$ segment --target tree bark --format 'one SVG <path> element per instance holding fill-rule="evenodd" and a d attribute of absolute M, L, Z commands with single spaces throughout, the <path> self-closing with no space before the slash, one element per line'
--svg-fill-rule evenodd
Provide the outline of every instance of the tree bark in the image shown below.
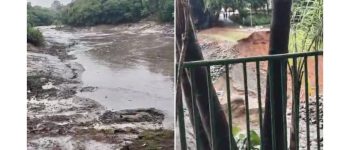
<path fill-rule="evenodd" d="M 189 0 L 191 7 L 191 12 L 193 20 L 193 22 L 198 29 L 203 29 L 208 27 L 209 25 L 209 17 L 205 12 L 205 8 L 203 0 L 191 0 L 190 2 Z"/>
<path fill-rule="evenodd" d="M 208 73 L 206 68 L 201 67 L 195 68 L 191 71 L 186 69 L 181 76 L 182 77 L 181 82 L 183 90 L 183 94 L 189 110 L 190 116 L 193 116 L 193 109 L 197 107 L 200 119 L 199 122 L 200 126 L 198 127 L 197 131 L 200 135 L 199 137 L 201 142 L 197 143 L 199 148 L 204 149 L 210 149 L 210 143 L 215 141 L 216 149 L 221 150 L 229 150 L 230 146 L 229 137 L 229 133 L 230 135 L 228 124 L 226 120 L 226 117 L 217 97 L 216 92 L 211 81 L 211 79 L 207 82 L 207 75 Z M 191 5 L 195 0 L 177 0 L 176 5 L 177 9 L 176 14 L 176 35 L 177 53 L 183 52 L 185 46 L 184 60 L 187 61 L 203 60 L 203 56 L 201 52 L 200 48 L 197 42 L 194 31 L 195 31 L 194 26 L 192 26 L 191 19 L 189 15 L 189 9 Z M 211 135 L 208 90 L 212 93 L 212 98 L 210 99 L 214 104 L 215 127 L 216 135 Z M 191 87 L 196 89 L 195 94 L 194 92 L 196 104 L 197 105 L 193 106 L 191 100 L 191 93 L 190 91 Z M 235 141 L 233 139 L 233 148 L 237 148 Z M 194 79 L 191 83 L 191 77 Z M 177 56 L 181 56 L 178 53 Z"/>
<path fill-rule="evenodd" d="M 287 82 L 286 78 L 282 81 L 282 73 L 286 76 L 286 69 L 281 73 L 281 66 L 286 67 L 286 61 L 274 60 L 269 62 L 266 91 L 265 110 L 263 130 L 263 146 L 265 150 L 283 150 L 287 150 L 287 139 L 285 131 L 286 127 L 285 119 L 284 117 L 286 113 L 286 99 L 282 97 L 282 91 L 286 96 L 286 88 Z M 291 0 L 273 0 L 273 7 L 271 28 L 270 37 L 269 55 L 288 53 L 289 33 L 290 28 L 290 24 Z M 271 102 L 275 105 L 271 108 Z M 271 114 L 274 118 L 274 120 L 271 120 Z M 273 145 L 273 140 L 275 141 L 275 145 Z M 271 82 L 269 82 L 269 78 L 271 78 Z M 283 87 L 285 90 L 281 91 Z M 273 129 L 274 134 L 271 133 Z M 274 130 L 272 127 L 273 124 Z"/>

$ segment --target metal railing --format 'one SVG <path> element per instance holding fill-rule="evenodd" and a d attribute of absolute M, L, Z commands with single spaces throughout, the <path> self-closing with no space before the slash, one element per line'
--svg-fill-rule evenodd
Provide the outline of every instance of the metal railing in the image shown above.
<path fill-rule="evenodd" d="M 230 65 L 242 64 L 243 68 L 243 74 L 245 115 L 246 133 L 247 139 L 245 144 L 247 145 L 244 149 L 263 149 L 262 142 L 260 142 L 260 148 L 252 148 L 251 145 L 250 129 L 249 100 L 248 81 L 251 76 L 247 76 L 247 64 L 253 64 L 256 70 L 255 79 L 256 77 L 256 98 L 258 102 L 258 111 L 260 135 L 261 136 L 260 140 L 263 141 L 262 130 L 263 132 L 263 111 L 261 90 L 266 87 L 261 87 L 261 63 L 266 62 L 270 65 L 274 60 L 280 67 L 281 75 L 279 79 L 283 80 L 287 80 L 289 74 L 291 80 L 296 81 L 297 77 L 291 73 L 301 69 L 303 70 L 303 74 L 302 78 L 305 95 L 306 133 L 306 144 L 305 149 L 310 149 L 310 133 L 309 88 L 308 59 L 314 60 L 314 71 L 315 99 L 316 111 L 314 112 L 316 117 L 316 146 L 318 150 L 322 149 L 321 140 L 320 117 L 320 112 L 319 108 L 320 102 L 319 71 L 319 57 L 323 57 L 323 51 L 316 51 L 314 52 L 310 52 L 287 54 L 281 54 L 264 56 L 241 58 L 218 60 L 208 60 L 185 62 L 183 64 L 183 69 L 190 72 L 195 68 L 202 67 L 206 69 L 207 73 L 207 82 L 212 79 L 210 73 L 211 66 L 222 66 L 224 69 L 224 74 L 226 85 L 227 113 L 229 131 L 230 145 L 236 140 L 233 134 L 233 122 L 232 118 L 230 82 Z M 185 128 L 185 123 L 184 106 L 181 101 L 177 107 L 177 114 L 180 139 L 181 149 L 187 149 L 188 147 L 186 139 L 186 130 L 194 130 L 194 138 L 197 143 L 201 142 L 196 131 L 200 122 L 198 116 L 198 109 L 193 108 L 193 113 L 191 118 L 193 122 L 193 129 L 189 128 Z M 293 116 L 296 122 L 294 122 L 295 127 L 293 129 L 296 134 L 294 141 L 297 145 L 295 149 L 300 149 L 299 144 L 300 136 L 299 138 L 300 100 L 300 95 L 295 95 L 298 93 L 292 92 L 293 109 L 297 114 Z M 215 118 L 213 112 L 213 102 L 209 95 L 209 102 L 210 130 L 211 138 L 215 131 Z M 271 132 L 273 145 L 278 144 L 284 144 L 286 150 L 290 141 L 280 142 L 274 135 L 275 129 L 272 122 Z M 282 102 L 287 106 L 287 95 L 283 93 L 287 93 L 288 89 L 282 88 Z M 218 150 L 215 143 L 217 143 L 216 139 L 210 140 L 211 150 Z M 191 88 L 191 95 L 192 106 L 195 106 L 195 97 L 193 93 L 196 89 Z M 274 81 L 273 75 L 268 75 L 266 82 L 273 83 Z M 275 121 L 276 114 L 275 116 L 273 109 L 271 109 L 271 122 Z M 302 61 L 304 63 L 303 68 L 297 68 L 298 61 Z M 292 91 L 295 91 L 298 85 L 292 81 Z M 287 123 L 284 132 L 285 139 L 287 139 Z M 273 108 L 274 102 L 270 100 L 270 108 Z M 282 115 L 283 119 L 286 119 L 286 113 L 278 115 Z M 287 65 L 289 63 L 289 72 L 288 74 Z M 277 150 L 275 146 L 273 146 L 272 150 Z M 234 147 L 230 146 L 230 149 L 235 149 Z M 193 77 L 189 80 L 193 81 Z M 288 87 L 286 85 L 280 87 Z M 270 93 L 272 88 L 274 87 L 270 87 Z"/>

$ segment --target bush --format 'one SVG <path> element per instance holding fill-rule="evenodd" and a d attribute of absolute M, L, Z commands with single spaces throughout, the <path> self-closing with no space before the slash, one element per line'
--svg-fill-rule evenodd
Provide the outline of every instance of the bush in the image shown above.
<path fill-rule="evenodd" d="M 40 46 L 44 45 L 44 38 L 42 34 L 39 30 L 32 27 L 28 27 L 27 30 L 27 43 L 30 43 L 36 46 Z"/>

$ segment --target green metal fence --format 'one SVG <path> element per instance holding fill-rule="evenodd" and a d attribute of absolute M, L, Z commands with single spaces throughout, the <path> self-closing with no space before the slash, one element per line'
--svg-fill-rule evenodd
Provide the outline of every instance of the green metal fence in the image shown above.
<path fill-rule="evenodd" d="M 306 145 L 305 149 L 310 149 L 310 129 L 309 92 L 309 77 L 308 70 L 313 69 L 315 75 L 314 78 L 316 106 L 316 111 L 314 112 L 316 116 L 316 146 L 318 150 L 322 149 L 321 140 L 320 118 L 319 101 L 320 97 L 319 76 L 319 57 L 323 57 L 323 51 L 314 51 L 316 52 L 311 52 L 262 56 L 254 57 L 241 58 L 218 60 L 209 60 L 186 62 L 183 63 L 183 68 L 189 72 L 198 67 L 204 67 L 207 71 L 207 81 L 211 80 L 210 69 L 213 66 L 223 66 L 224 70 L 224 75 L 226 79 L 226 93 L 228 114 L 227 114 L 229 130 L 230 144 L 233 144 L 234 137 L 232 133 L 234 120 L 232 120 L 231 108 L 230 77 L 229 65 L 233 65 L 242 64 L 244 84 L 244 98 L 246 118 L 246 134 L 247 138 L 246 145 L 248 146 L 242 149 L 251 149 L 250 133 L 249 102 L 248 86 L 247 82 L 250 78 L 247 74 L 247 64 L 253 64 L 256 70 L 257 90 L 256 89 L 258 103 L 260 136 L 262 134 L 263 126 L 263 121 L 262 94 L 261 90 L 266 87 L 261 87 L 261 71 L 260 64 L 266 62 L 270 65 L 277 62 L 280 66 L 281 76 L 280 80 L 286 80 L 289 74 L 292 80 L 296 81 L 297 77 L 291 73 L 300 69 L 303 70 L 303 84 L 305 95 L 306 133 L 306 139 Z M 196 143 L 202 142 L 198 139 L 199 134 L 195 132 L 199 122 L 198 117 L 198 110 L 194 107 L 193 111 L 193 129 L 185 128 L 184 109 L 183 103 L 181 101 L 177 106 L 177 115 L 179 126 L 179 130 L 181 149 L 188 149 L 188 141 L 186 141 L 186 130 L 193 130 Z M 295 123 L 294 133 L 296 133 L 295 143 L 297 143 L 296 149 L 300 149 L 299 144 L 300 139 L 299 134 L 300 97 L 294 92 L 298 86 L 296 82 L 292 82 L 292 88 L 293 104 L 297 115 L 294 115 Z M 211 131 L 210 132 L 212 138 L 215 133 L 215 118 L 213 112 L 213 103 L 209 95 L 209 113 L 211 123 L 210 124 Z M 276 144 L 283 144 L 285 148 L 283 149 L 287 149 L 287 141 L 281 141 L 274 136 L 275 128 L 272 123 L 272 130 L 270 131 L 272 136 L 273 150 L 276 150 Z M 211 141 L 211 148 L 207 149 L 217 150 L 216 138 Z M 286 107 L 287 105 L 287 94 L 282 94 L 282 101 Z M 274 76 L 270 74 L 267 80 L 270 84 L 274 82 Z M 308 68 L 308 60 L 314 61 L 314 68 Z M 271 123 L 275 121 L 276 113 L 275 115 L 271 108 Z M 197 89 L 191 89 L 192 94 L 191 99 L 194 106 L 195 104 L 193 91 Z M 297 63 L 301 62 L 304 63 L 303 68 L 297 68 Z M 283 136 L 287 139 L 287 129 L 288 125 L 284 130 Z M 273 108 L 274 101 L 270 99 L 270 107 Z M 281 88 L 282 93 L 287 93 L 285 88 Z M 286 113 L 282 114 L 285 123 Z M 287 75 L 288 69 L 287 70 L 288 65 L 290 70 Z M 270 93 L 274 88 L 270 87 Z M 231 145 L 229 149 L 235 149 Z M 257 149 L 263 149 L 262 145 L 261 147 Z M 286 85 L 280 87 L 287 87 Z"/>

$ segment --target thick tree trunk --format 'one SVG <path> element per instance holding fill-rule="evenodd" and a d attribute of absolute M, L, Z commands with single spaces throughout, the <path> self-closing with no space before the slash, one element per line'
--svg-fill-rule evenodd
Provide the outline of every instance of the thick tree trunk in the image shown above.
<path fill-rule="evenodd" d="M 211 80 L 207 81 L 207 72 L 206 68 L 194 68 L 191 75 L 189 70 L 186 69 L 181 76 L 182 77 L 181 82 L 183 90 L 183 94 L 189 110 L 190 115 L 193 116 L 193 109 L 197 108 L 199 115 L 199 125 L 197 131 L 199 134 L 200 143 L 197 143 L 200 149 L 210 149 L 210 145 L 209 142 L 216 141 L 215 144 L 219 150 L 227 150 L 230 148 L 229 135 L 230 134 L 228 124 L 226 120 L 226 117 L 216 95 L 215 89 L 213 87 Z M 187 4 L 188 0 L 178 0 L 176 3 L 177 7 L 176 18 L 176 35 L 177 53 L 184 51 L 184 60 L 187 61 L 203 60 L 203 56 L 196 40 L 194 31 L 188 11 L 188 7 L 184 6 L 190 3 L 196 0 L 191 0 Z M 212 94 L 212 98 L 210 99 L 214 104 L 214 109 L 215 127 L 216 134 L 212 135 L 211 136 L 209 105 L 208 88 Z M 191 95 L 190 91 L 191 87 L 196 89 L 195 94 L 194 92 L 196 104 L 197 105 L 193 106 L 191 100 Z M 194 78 L 193 82 L 191 82 L 191 76 Z M 236 145 L 235 141 L 233 145 L 236 149 Z M 177 56 L 181 56 L 178 53 Z"/>
<path fill-rule="evenodd" d="M 191 13 L 194 25 L 195 25 L 197 29 L 203 29 L 208 28 L 210 24 L 209 25 L 210 17 L 205 11 L 205 6 L 203 0 L 191 0 L 190 2 L 189 0 L 191 7 Z"/>
<path fill-rule="evenodd" d="M 265 112 L 263 130 L 263 146 L 265 150 L 273 150 L 273 148 L 277 148 L 275 150 L 287 150 L 287 139 L 285 131 L 286 127 L 286 123 L 284 118 L 286 111 L 286 99 L 282 97 L 282 92 L 286 95 L 286 90 L 283 91 L 281 90 L 286 88 L 286 78 L 282 80 L 282 74 L 283 73 L 286 77 L 286 69 L 282 72 L 281 71 L 281 66 L 286 67 L 286 61 L 282 62 L 278 60 L 274 60 L 269 62 L 269 71 L 267 79 L 266 97 L 265 106 Z M 290 22 L 291 0 L 273 0 L 273 5 L 272 20 L 270 36 L 270 44 L 269 53 L 270 55 L 277 54 L 288 53 L 289 32 L 290 28 Z M 271 121 L 271 115 L 275 118 Z M 273 145 L 273 140 L 275 141 L 275 145 Z M 270 106 L 272 101 L 273 107 Z M 271 78 L 271 82 L 269 82 L 269 78 Z"/>
<path fill-rule="evenodd" d="M 182 87 L 185 98 L 186 104 L 189 112 L 193 112 L 193 108 L 191 100 L 191 83 L 190 83 L 188 75 L 184 72 L 182 76 Z M 199 122 L 197 131 L 199 132 L 199 137 L 201 142 L 202 143 L 198 146 L 201 147 L 199 148 L 204 150 L 209 148 L 210 146 L 209 140 L 206 133 L 202 123 L 200 123 Z M 194 120 L 193 114 L 189 113 L 191 114 L 190 117 L 191 124 L 194 125 L 193 118 Z"/>

